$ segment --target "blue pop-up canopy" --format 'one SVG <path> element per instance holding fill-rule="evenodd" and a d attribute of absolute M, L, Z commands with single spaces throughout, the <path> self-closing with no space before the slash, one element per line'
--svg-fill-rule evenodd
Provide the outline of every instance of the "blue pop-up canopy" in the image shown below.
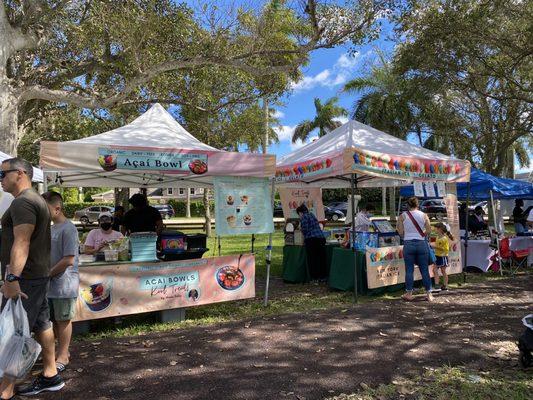
<path fill-rule="evenodd" d="M 494 199 L 533 199 L 533 183 L 506 178 L 496 177 L 480 170 L 472 168 L 470 178 L 470 199 L 474 201 L 479 201 L 490 200 L 491 196 L 491 190 Z M 457 190 L 458 198 L 462 200 L 467 199 L 467 191 L 468 183 L 457 183 Z M 414 196 L 414 190 L 413 186 L 406 186 L 401 188 L 400 193 L 402 197 L 409 197 Z"/>

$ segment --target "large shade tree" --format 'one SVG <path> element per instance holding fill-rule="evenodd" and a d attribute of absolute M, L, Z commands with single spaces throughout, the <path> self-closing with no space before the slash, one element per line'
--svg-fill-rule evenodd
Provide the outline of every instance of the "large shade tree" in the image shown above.
<path fill-rule="evenodd" d="M 275 1 L 265 2 L 266 8 L 227 8 L 228 2 L 205 1 L 196 11 L 185 4 L 169 0 L 112 0 L 108 1 L 30 0 L 3 0 L 0 10 L 0 137 L 0 150 L 14 154 L 28 126 L 49 110 L 48 104 L 66 104 L 89 109 L 107 109 L 122 104 L 152 101 L 154 87 L 163 87 L 166 81 L 188 80 L 191 72 L 199 68 L 213 66 L 245 74 L 257 79 L 296 71 L 301 64 L 307 61 L 310 51 L 349 42 L 355 45 L 374 36 L 378 28 L 377 21 L 391 1 L 369 0 L 349 1 L 345 7 L 327 1 L 309 0 L 295 2 Z M 173 104 L 187 104 L 189 93 L 174 91 L 170 100 Z"/>
<path fill-rule="evenodd" d="M 338 97 L 329 98 L 324 104 L 319 98 L 315 98 L 314 101 L 315 110 L 316 114 L 314 120 L 304 120 L 297 125 L 292 136 L 292 142 L 295 143 L 300 139 L 303 143 L 314 130 L 318 129 L 318 136 L 321 137 L 338 127 L 342 124 L 338 118 L 346 116 L 348 113 L 344 108 L 338 105 Z"/>
<path fill-rule="evenodd" d="M 425 119 L 431 130 L 431 140 L 427 145 L 451 152 L 460 157 L 469 159 L 484 170 L 497 175 L 512 174 L 515 154 L 522 164 L 529 164 L 528 146 L 530 151 L 533 122 L 533 101 L 531 84 L 533 80 L 533 51 L 531 37 L 531 22 L 533 18 L 533 9 L 530 1 L 518 1 L 498 0 L 488 1 L 456 0 L 451 2 L 442 0 L 411 0 L 404 3 L 406 7 L 398 16 L 398 32 L 405 41 L 398 46 L 395 61 L 395 70 L 426 96 L 417 105 L 425 111 Z"/>

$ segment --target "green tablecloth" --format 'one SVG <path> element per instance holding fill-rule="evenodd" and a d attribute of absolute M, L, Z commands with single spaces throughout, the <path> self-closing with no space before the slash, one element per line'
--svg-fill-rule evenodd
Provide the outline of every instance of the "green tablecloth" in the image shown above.
<path fill-rule="evenodd" d="M 295 245 L 287 245 L 283 247 L 283 272 L 282 277 L 284 281 L 294 283 L 304 283 L 309 282 L 310 278 L 307 263 L 307 256 L 305 246 Z M 327 243 L 326 248 L 327 268 L 329 273 L 333 255 L 333 250 L 340 246 L 337 244 L 331 244 Z"/>
<path fill-rule="evenodd" d="M 362 251 L 354 251 L 350 249 L 337 248 L 333 250 L 333 255 L 329 277 L 329 286 L 332 288 L 345 291 L 353 291 L 354 285 L 354 257 L 357 265 L 357 283 L 358 293 L 362 294 L 375 295 L 401 290 L 405 284 L 400 284 L 373 289 L 368 289 L 367 283 L 366 266 L 366 254 Z"/>

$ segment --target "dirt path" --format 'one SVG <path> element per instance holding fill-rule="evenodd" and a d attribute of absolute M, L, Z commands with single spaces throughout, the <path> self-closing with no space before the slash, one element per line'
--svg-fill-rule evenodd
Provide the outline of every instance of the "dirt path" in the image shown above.
<path fill-rule="evenodd" d="M 488 370 L 501 364 L 516 365 L 513 342 L 522 331 L 521 318 L 533 310 L 533 276 L 522 276 L 502 281 L 482 283 L 441 294 L 431 306 L 426 302 L 404 303 L 400 301 L 373 302 L 348 309 L 337 309 L 273 317 L 129 338 L 76 343 L 72 348 L 73 360 L 64 376 L 68 386 L 60 393 L 43 395 L 41 399 L 216 399 L 319 399 L 344 392 L 349 393 L 356 391 L 361 383 L 372 385 L 388 383 L 397 376 L 419 372 L 424 367 L 465 364 Z"/>

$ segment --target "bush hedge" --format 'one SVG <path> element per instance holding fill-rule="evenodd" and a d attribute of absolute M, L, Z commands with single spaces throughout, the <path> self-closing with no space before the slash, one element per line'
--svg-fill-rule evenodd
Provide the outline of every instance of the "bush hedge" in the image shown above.
<path fill-rule="evenodd" d="M 168 200 L 168 204 L 172 206 L 175 212 L 176 217 L 186 217 L 186 202 L 184 201 L 173 199 Z M 205 210 L 204 206 L 203 201 L 191 201 L 191 217 L 201 217 L 205 215 Z M 214 202 L 210 200 L 210 204 L 211 214 L 214 219 Z"/>

